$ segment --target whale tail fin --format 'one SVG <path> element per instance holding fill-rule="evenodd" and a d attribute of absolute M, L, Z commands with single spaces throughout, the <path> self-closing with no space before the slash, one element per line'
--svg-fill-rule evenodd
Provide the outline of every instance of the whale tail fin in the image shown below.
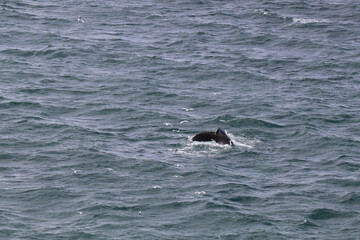
<path fill-rule="evenodd" d="M 225 131 L 219 128 L 218 128 L 216 132 L 216 134 L 222 133 L 222 134 L 226 135 Z"/>

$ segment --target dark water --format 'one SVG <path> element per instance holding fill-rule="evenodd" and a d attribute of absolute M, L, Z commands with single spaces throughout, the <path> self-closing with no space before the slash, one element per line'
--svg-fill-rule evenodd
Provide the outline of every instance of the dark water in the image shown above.
<path fill-rule="evenodd" d="M 0 0 L 0 239 L 349 239 L 359 239 L 360 233 L 360 28 L 359 1 L 322 0 L 310 1 L 154 1 L 66 0 L 60 1 Z M 213 143 L 191 143 L 190 138 L 198 132 L 215 130 L 219 127 L 224 128 L 235 142 L 234 148 Z"/>

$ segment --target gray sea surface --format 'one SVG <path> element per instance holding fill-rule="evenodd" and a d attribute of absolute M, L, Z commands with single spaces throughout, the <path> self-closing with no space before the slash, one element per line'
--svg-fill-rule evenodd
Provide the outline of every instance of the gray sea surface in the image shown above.
<path fill-rule="evenodd" d="M 298 239 L 357 240 L 360 235 L 360 4 L 356 1 L 324 0 L 230 1 L 208 0 L 148 0 L 140 1 L 118 0 L 51 1 L 47 0 L 0 0 L 0 239 L 155 239 Z M 192 142 L 190 138 L 201 131 L 214 131 L 218 128 L 224 129 L 235 143 L 233 147 L 210 143 Z"/>

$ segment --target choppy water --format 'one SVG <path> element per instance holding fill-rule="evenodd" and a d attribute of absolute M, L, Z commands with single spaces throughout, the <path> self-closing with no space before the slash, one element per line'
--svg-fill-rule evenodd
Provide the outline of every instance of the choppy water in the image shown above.
<path fill-rule="evenodd" d="M 360 239 L 360 128 L 360 4 L 356 1 L 325 0 L 307 1 L 154 1 L 66 0 L 60 1 L 0 0 L 0 239 L 352 239 Z M 198 132 L 215 130 L 219 127 L 225 129 L 236 143 L 233 148 L 213 143 L 191 143 L 190 138 Z"/>

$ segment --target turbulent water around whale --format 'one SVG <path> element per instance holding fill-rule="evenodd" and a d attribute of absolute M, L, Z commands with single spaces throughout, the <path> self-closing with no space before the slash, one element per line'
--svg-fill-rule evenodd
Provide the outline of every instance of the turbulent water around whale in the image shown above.
<path fill-rule="evenodd" d="M 0 239 L 286 239 L 359 239 L 360 233 L 360 5 L 357 1 L 324 0 L 306 1 L 262 1 L 174 0 L 116 1 L 104 0 L 64 1 L 0 0 Z M 224 129 L 234 143 L 233 147 L 212 142 L 192 142 L 191 138 L 199 132 L 214 131 L 219 128 Z"/>

